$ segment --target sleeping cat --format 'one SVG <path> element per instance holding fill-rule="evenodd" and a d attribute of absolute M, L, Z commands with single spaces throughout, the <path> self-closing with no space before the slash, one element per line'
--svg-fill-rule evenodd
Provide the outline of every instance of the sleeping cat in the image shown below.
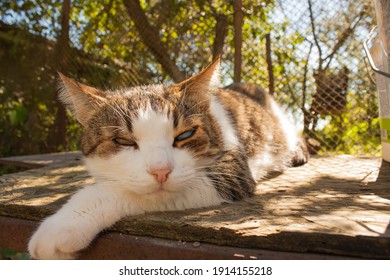
<path fill-rule="evenodd" d="M 87 168 L 96 181 L 94 185 L 85 187 L 77 193 L 55 214 L 47 218 L 33 235 L 29 243 L 29 251 L 32 257 L 38 259 L 71 259 L 77 257 L 77 252 L 85 248 L 101 230 L 111 226 L 122 217 L 156 211 L 179 210 L 211 206 L 242 199 L 253 195 L 257 182 L 272 171 L 281 171 L 290 165 L 298 165 L 307 162 L 307 150 L 274 100 L 262 90 L 252 85 L 236 84 L 224 89 L 219 89 L 219 58 L 200 73 L 178 84 L 141 86 L 114 91 L 102 91 L 74 81 L 60 74 L 62 82 L 60 98 L 74 113 L 84 130 L 81 146 Z"/>

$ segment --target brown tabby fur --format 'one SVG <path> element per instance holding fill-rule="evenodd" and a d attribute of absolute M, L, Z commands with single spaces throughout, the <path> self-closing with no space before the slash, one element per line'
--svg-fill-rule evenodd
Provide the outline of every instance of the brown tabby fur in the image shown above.
<path fill-rule="evenodd" d="M 132 120 L 137 117 L 138 109 L 145 109 L 148 103 L 154 111 L 164 113 L 172 117 L 175 134 L 172 138 L 173 147 L 190 151 L 194 158 L 205 161 L 205 172 L 223 198 L 230 200 L 237 200 L 253 194 L 256 184 L 248 165 L 248 159 L 263 152 L 265 146 L 271 147 L 272 155 L 279 158 L 288 165 L 292 161 L 298 164 L 306 163 L 308 155 L 304 146 L 297 148 L 298 152 L 292 155 L 288 150 L 286 140 L 278 120 L 271 107 L 271 97 L 262 89 L 253 85 L 243 84 L 234 84 L 224 89 L 220 89 L 210 86 L 213 73 L 219 63 L 219 59 L 197 75 L 181 83 L 170 86 L 160 85 L 141 86 L 119 91 L 105 92 L 83 85 L 61 75 L 66 90 L 71 93 L 71 102 L 63 97 L 65 103 L 81 107 L 76 110 L 76 115 L 84 130 L 81 143 L 82 151 L 86 157 L 109 157 L 125 147 L 113 143 L 114 138 L 122 138 L 138 142 L 132 132 Z M 218 99 L 228 114 L 229 121 L 234 125 L 240 144 L 237 148 L 225 148 L 221 128 L 217 121 L 210 111 L 210 100 L 213 95 Z M 175 137 L 188 130 L 196 128 L 195 134 L 184 141 L 174 142 Z M 82 97 L 74 92 L 84 92 Z"/>

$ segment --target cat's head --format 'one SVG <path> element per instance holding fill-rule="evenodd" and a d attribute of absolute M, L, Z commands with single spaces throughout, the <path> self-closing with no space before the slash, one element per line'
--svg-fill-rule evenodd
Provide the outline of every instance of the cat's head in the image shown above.
<path fill-rule="evenodd" d="M 186 186 L 190 186 L 201 182 L 202 169 L 211 164 L 222 148 L 223 142 L 220 128 L 210 112 L 210 103 L 219 86 L 219 59 L 211 64 L 200 73 L 181 83 L 169 86 L 163 85 L 142 86 L 113 91 L 104 91 L 84 85 L 66 77 L 61 74 L 60 98 L 73 112 L 83 128 L 81 146 L 88 169 L 98 181 L 129 189 L 137 194 L 147 194 L 159 192 L 176 192 Z"/>

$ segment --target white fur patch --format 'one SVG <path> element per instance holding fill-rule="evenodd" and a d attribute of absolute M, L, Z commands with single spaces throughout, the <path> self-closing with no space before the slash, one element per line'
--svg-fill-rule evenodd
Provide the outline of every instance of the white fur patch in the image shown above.
<path fill-rule="evenodd" d="M 218 101 L 217 97 L 213 96 L 212 97 L 211 99 L 210 110 L 212 114 L 216 119 L 221 129 L 225 147 L 228 148 L 233 148 L 239 145 L 239 141 L 238 139 L 237 132 L 229 118 L 229 117 L 225 109 L 224 109 L 222 104 Z"/>
<path fill-rule="evenodd" d="M 269 144 L 273 142 L 272 135 L 266 135 L 265 142 L 263 143 L 264 147 L 263 151 L 249 159 L 248 162 L 252 175 L 255 180 L 259 180 L 263 179 L 265 175 L 269 172 L 275 171 L 280 172 L 284 171 L 287 167 L 293 151 L 295 150 L 297 146 L 298 138 L 295 127 L 292 124 L 285 113 L 281 109 L 275 101 L 270 99 L 272 111 L 277 118 L 285 139 L 288 147 L 288 151 L 283 155 L 278 155 L 276 158 L 272 153 L 271 147 Z"/>
<path fill-rule="evenodd" d="M 217 205 L 224 202 L 210 180 L 199 168 L 201 164 L 184 149 L 173 148 L 173 122 L 163 113 L 156 113 L 149 107 L 145 110 L 139 112 L 139 118 L 133 121 L 133 131 L 137 141 L 138 149 L 127 147 L 108 158 L 92 157 L 85 158 L 86 165 L 90 172 L 96 179 L 95 185 L 87 187 L 77 193 L 56 213 L 44 221 L 32 238 L 29 244 L 29 251 L 34 258 L 53 259 L 66 259 L 75 257 L 74 253 L 86 247 L 101 230 L 112 225 L 121 218 L 127 215 L 133 215 L 156 211 L 179 210 Z M 173 169 L 169 175 L 164 190 L 159 189 L 159 184 L 148 171 L 149 166 L 155 167 L 169 165 Z"/>
<path fill-rule="evenodd" d="M 108 158 L 91 157 L 85 159 L 86 165 L 93 177 L 97 178 L 98 182 L 112 182 L 112 188 L 120 188 L 128 190 L 138 195 L 153 196 L 155 192 L 159 190 L 160 185 L 147 170 L 162 168 L 169 166 L 172 170 L 168 177 L 164 187 L 166 191 L 164 194 L 158 194 L 160 199 L 152 203 L 157 203 L 156 207 L 173 207 L 177 210 L 195 207 L 197 205 L 207 206 L 219 204 L 222 200 L 211 183 L 207 183 L 207 177 L 198 170 L 203 164 L 193 157 L 189 151 L 173 147 L 174 135 L 173 120 L 168 117 L 166 113 L 159 113 L 152 110 L 149 105 L 146 109 L 138 112 L 139 117 L 133 120 L 132 126 L 138 149 L 129 147 Z M 176 204 L 179 209 L 168 204 Z M 179 202 L 171 199 L 169 194 Z"/>
<path fill-rule="evenodd" d="M 248 164 L 250 169 L 253 177 L 256 181 L 263 179 L 267 174 L 272 171 L 276 171 L 280 172 L 286 169 L 286 160 L 282 157 L 275 157 L 273 156 L 269 146 L 266 146 L 263 152 L 248 159 Z"/>
<path fill-rule="evenodd" d="M 287 144 L 290 151 L 294 151 L 296 149 L 298 141 L 298 138 L 295 126 L 291 123 L 286 114 L 281 109 L 274 100 L 271 100 L 271 105 L 273 113 L 275 114 L 278 119 L 286 140 L 287 140 Z"/>

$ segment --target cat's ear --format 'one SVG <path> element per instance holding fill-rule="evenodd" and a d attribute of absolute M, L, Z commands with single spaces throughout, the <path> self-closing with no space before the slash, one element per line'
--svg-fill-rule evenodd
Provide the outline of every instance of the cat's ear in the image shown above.
<path fill-rule="evenodd" d="M 217 91 L 220 86 L 220 55 L 215 60 L 200 72 L 194 76 L 178 84 L 179 88 L 183 92 L 187 95 L 197 99 L 200 101 L 205 100 L 209 100 L 212 93 Z"/>
<path fill-rule="evenodd" d="M 61 73 L 58 73 L 60 78 L 58 86 L 59 90 L 59 97 L 62 102 L 74 113 L 78 121 L 84 126 L 86 125 L 91 116 L 95 113 L 98 108 L 106 99 L 103 92 L 97 89 L 83 84 L 75 81 L 72 79 L 67 77 Z"/>

